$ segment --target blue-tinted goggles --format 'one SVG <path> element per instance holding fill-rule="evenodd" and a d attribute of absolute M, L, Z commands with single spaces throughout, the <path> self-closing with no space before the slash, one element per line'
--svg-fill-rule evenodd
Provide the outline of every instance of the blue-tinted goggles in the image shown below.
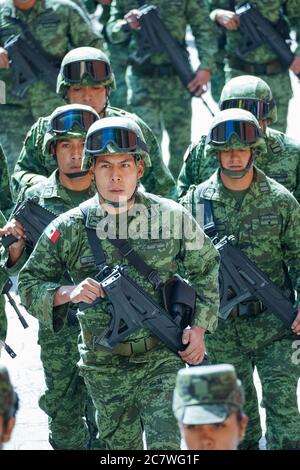
<path fill-rule="evenodd" d="M 230 120 L 218 124 L 211 130 L 207 140 L 208 144 L 210 142 L 217 144 L 223 144 L 228 142 L 233 134 L 237 136 L 240 141 L 245 144 L 251 144 L 255 143 L 258 138 L 263 136 L 262 130 L 255 125 L 254 123 L 245 121 L 235 120 Z"/>
<path fill-rule="evenodd" d="M 97 130 L 88 137 L 85 145 L 86 151 L 92 154 L 96 154 L 104 150 L 108 143 L 112 143 L 121 151 L 133 151 L 141 149 L 148 152 L 147 145 L 132 131 L 124 128 L 114 127 L 109 128 L 105 128 Z"/>
<path fill-rule="evenodd" d="M 246 98 L 238 98 L 225 100 L 220 104 L 220 109 L 223 110 L 234 108 L 239 108 L 251 112 L 258 120 L 266 118 L 271 110 L 275 106 L 275 102 L 273 99 L 270 101 L 266 101 L 254 99 Z"/>
<path fill-rule="evenodd" d="M 49 126 L 49 130 L 58 133 L 64 133 L 72 130 L 76 123 L 82 130 L 87 131 L 92 124 L 99 119 L 97 115 L 86 110 L 79 110 L 69 110 L 55 116 L 50 120 Z"/>

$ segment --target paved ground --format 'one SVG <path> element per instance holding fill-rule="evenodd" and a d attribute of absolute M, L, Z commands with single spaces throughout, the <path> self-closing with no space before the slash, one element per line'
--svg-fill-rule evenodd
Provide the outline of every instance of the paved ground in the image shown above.
<path fill-rule="evenodd" d="M 3 351 L 1 359 L 9 368 L 12 380 L 15 385 L 20 398 L 20 410 L 17 417 L 17 424 L 11 442 L 5 446 L 5 449 L 26 450 L 41 449 L 39 450 L 52 449 L 47 440 L 47 419 L 43 412 L 38 409 L 38 398 L 44 387 L 43 373 L 39 357 L 40 350 L 37 344 L 37 321 L 25 312 L 24 315 L 29 325 L 28 329 L 24 330 L 16 316 L 12 311 L 11 306 L 8 307 L 9 327 L 7 342 L 17 353 L 17 357 L 13 360 Z M 192 139 L 195 140 L 203 133 L 207 131 L 211 118 L 210 114 L 199 99 L 193 99 L 193 120 Z M 300 103 L 300 86 L 294 78 L 293 83 L 295 96 L 290 103 L 288 129 L 288 134 L 300 140 L 300 130 L 299 119 L 297 119 L 297 113 Z M 208 92 L 205 98 L 213 110 L 217 111 L 217 107 Z M 256 383 L 260 393 L 260 383 L 256 377 Z M 262 422 L 264 422 L 264 412 L 261 413 Z M 163 156 L 167 161 L 167 155 Z"/>

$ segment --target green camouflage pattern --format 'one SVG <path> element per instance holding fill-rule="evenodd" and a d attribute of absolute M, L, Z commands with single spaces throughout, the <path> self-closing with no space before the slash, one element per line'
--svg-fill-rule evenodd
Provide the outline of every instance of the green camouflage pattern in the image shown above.
<path fill-rule="evenodd" d="M 95 347 L 94 337 L 102 334 L 109 324 L 106 300 L 99 304 L 78 313 L 81 330 L 79 345 L 81 360 L 79 364 L 90 394 L 97 409 L 97 421 L 101 438 L 109 449 L 141 449 L 141 417 L 145 428 L 148 449 L 179 449 L 180 439 L 171 407 L 171 398 L 177 371 L 182 365 L 181 359 L 168 350 L 159 340 L 151 352 L 133 354 L 128 357 L 112 354 Z M 191 283 L 198 293 L 194 323 L 212 331 L 216 328 L 218 303 L 217 275 L 218 271 L 218 256 L 212 244 L 183 208 L 175 202 L 146 193 L 138 192 L 128 226 L 129 234 L 136 234 L 136 230 L 141 230 L 141 238 L 129 235 L 130 244 L 143 257 L 144 261 L 158 270 L 161 280 L 165 281 L 177 271 Z M 55 223 L 60 235 L 54 245 L 44 232 L 27 263 L 19 275 L 19 288 L 22 302 L 44 327 L 52 330 L 56 317 L 66 315 L 66 304 L 53 310 L 53 297 L 61 284 L 60 278 L 65 268 L 76 285 L 88 277 L 95 277 L 97 271 L 87 237 L 82 212 L 77 208 L 61 216 Z M 98 228 L 105 215 L 96 195 L 91 201 L 87 217 L 87 226 L 94 229 Z M 157 302 L 161 304 L 160 292 L 153 290 L 150 283 L 131 265 L 129 275 Z M 120 259 L 119 251 L 105 238 L 102 242 L 108 265 L 127 264 L 127 259 Z M 175 225 L 183 214 L 193 226 L 191 237 L 176 237 Z M 170 216 L 170 237 L 150 236 L 150 227 L 157 227 L 158 233 L 165 228 L 161 221 L 166 215 Z M 136 343 L 150 337 L 150 331 L 141 329 L 128 337 L 127 342 Z M 143 207 L 143 222 L 136 228 L 140 220 L 134 207 Z"/>
<path fill-rule="evenodd" d="M 9 411 L 13 403 L 14 396 L 12 384 L 11 384 L 9 376 L 7 369 L 4 365 L 1 364 L 0 367 L 0 416 L 2 416 Z"/>
<path fill-rule="evenodd" d="M 47 158 L 43 153 L 43 141 L 47 128 L 49 120 L 49 116 L 39 119 L 32 127 L 28 133 L 14 172 L 12 176 L 12 187 L 14 194 L 18 194 L 21 188 L 30 186 L 38 182 L 42 181 L 52 173 L 57 166 L 56 161 L 52 158 Z M 103 117 L 120 116 L 129 117 L 135 121 L 140 127 L 147 143 L 152 164 L 151 168 L 147 168 L 142 179 L 142 183 L 147 191 L 177 200 L 177 192 L 175 182 L 170 172 L 163 162 L 159 145 L 153 133 L 146 123 L 136 115 L 119 109 L 108 106 Z"/>
<path fill-rule="evenodd" d="M 0 340 L 5 340 L 7 332 L 7 320 L 5 310 L 5 299 L 3 295 L 0 295 Z M 8 279 L 8 276 L 3 266 L 0 266 L 0 286 L 1 292 L 4 285 Z M 6 220 L 3 214 L 0 209 L 0 227 L 2 227 L 6 224 Z M 1 353 L 1 347 L 0 349 L 0 355 Z"/>
<path fill-rule="evenodd" d="M 256 165 L 266 174 L 287 188 L 295 197 L 300 202 L 300 144 L 299 142 L 283 133 L 272 128 L 267 128 L 265 137 L 267 146 L 267 154 L 259 157 L 256 161 Z M 184 157 L 184 162 L 177 182 L 178 196 L 182 198 L 192 184 L 198 185 L 209 178 L 218 167 L 218 159 L 206 156 L 205 144 L 206 136 L 202 136 L 198 143 L 192 144 L 188 148 Z"/>
<path fill-rule="evenodd" d="M 245 411 L 250 419 L 246 436 L 240 448 L 257 448 L 261 433 L 256 394 L 253 383 L 253 369 L 256 364 L 262 384 L 263 396 L 263 405 L 266 409 L 267 419 L 267 440 L 269 449 L 288 449 L 299 448 L 299 434 L 300 416 L 298 410 L 296 392 L 300 369 L 297 361 L 293 361 L 293 340 L 297 338 L 273 313 L 264 312 L 247 317 L 232 315 L 225 321 L 219 319 L 219 327 L 215 333 L 207 336 L 207 351 L 212 363 L 226 362 L 234 365 L 245 389 L 246 400 Z M 289 267 L 292 282 L 299 299 L 300 279 L 299 261 L 300 249 L 300 240 L 298 234 L 298 229 L 300 222 L 300 206 L 294 197 L 281 185 L 268 177 L 255 167 L 254 179 L 241 204 L 237 202 L 232 192 L 224 188 L 217 170 L 207 181 L 196 187 L 192 187 L 183 199 L 183 203 L 194 212 L 201 198 L 211 200 L 217 229 L 220 239 L 225 235 L 234 235 L 241 250 L 280 288 L 284 287 L 286 278 L 284 264 Z"/>
<path fill-rule="evenodd" d="M 130 110 L 141 116 L 147 116 L 147 122 L 161 143 L 163 128 L 167 131 L 169 138 L 169 150 L 170 154 L 169 169 L 176 179 L 181 166 L 180 157 L 190 141 L 191 131 L 191 97 L 176 75 L 160 75 L 155 66 L 171 64 L 168 56 L 162 52 L 154 52 L 146 63 L 151 70 L 146 72 L 142 65 L 139 69 L 130 65 L 127 69 L 126 76 L 128 91 L 128 103 Z M 151 4 L 158 7 L 160 17 L 172 35 L 181 45 L 185 45 L 185 34 L 187 25 L 191 26 L 201 63 L 201 68 L 213 70 L 215 61 L 214 56 L 217 51 L 217 31 L 214 25 L 208 21 L 208 8 L 203 0 L 175 0 L 171 2 L 166 0 L 154 0 Z M 136 51 L 138 40 L 138 32 L 124 32 L 121 28 L 123 16 L 130 10 L 138 7 L 137 2 L 133 0 L 113 0 L 111 7 L 111 15 L 106 27 L 108 38 L 114 44 L 129 42 L 129 54 Z"/>
<path fill-rule="evenodd" d="M 287 122 L 288 102 L 292 95 L 291 85 L 288 71 L 271 75 L 257 75 L 268 83 L 271 88 L 278 107 L 278 119 L 276 124 L 274 124 L 274 128 L 285 132 Z M 262 0 L 257 0 L 255 3 L 260 13 L 268 20 L 275 23 L 279 20 L 280 9 L 283 4 L 286 4 L 287 16 L 290 25 L 298 37 L 300 32 L 300 0 L 294 0 L 286 2 L 283 0 L 276 0 L 269 2 Z M 278 59 L 277 55 L 274 53 L 270 47 L 265 44 L 244 55 L 244 60 L 250 63 L 260 63 L 264 64 Z M 238 29 L 237 31 L 226 31 L 227 41 L 226 50 L 229 56 L 236 57 L 236 50 L 241 42 L 241 35 Z M 211 18 L 214 22 L 218 9 L 232 10 L 231 6 L 232 2 L 228 0 L 211 0 Z M 226 82 L 234 77 L 241 75 L 245 75 L 244 71 L 231 68 L 228 63 L 225 67 Z M 299 45 L 295 51 L 295 55 L 300 55 L 300 48 Z M 234 4 L 238 5 L 241 2 L 235 1 Z"/>
<path fill-rule="evenodd" d="M 40 408 L 48 415 L 49 435 L 49 441 L 54 449 L 86 449 L 90 446 L 99 448 L 99 442 L 92 442 L 95 435 L 94 410 L 86 391 L 83 380 L 79 376 L 77 365 L 79 358 L 77 340 L 80 329 L 78 323 L 74 325 L 69 325 L 66 319 L 58 317 L 52 329 L 47 328 L 41 321 L 39 325 L 38 341 L 41 348 L 41 359 L 44 371 L 46 386 L 46 390 L 39 400 Z M 20 193 L 18 202 L 31 197 L 37 198 L 40 205 L 58 215 L 74 207 L 74 202 L 71 198 L 70 193 L 66 191 L 59 181 L 59 173 L 57 169 L 46 181 L 25 189 Z M 83 193 L 83 200 L 89 198 L 95 194 L 95 188 L 93 184 L 88 191 Z M 87 418 L 91 433 L 90 434 L 82 417 Z M 64 283 L 70 284 L 69 278 Z M 38 307 L 43 310 L 41 303 Z"/>
<path fill-rule="evenodd" d="M 244 396 L 240 381 L 237 379 L 234 367 L 228 364 L 220 364 L 218 365 L 200 366 L 182 369 L 178 372 L 176 382 L 173 399 L 173 411 L 177 420 L 183 424 L 198 425 L 218 423 L 224 421 L 229 415 L 238 410 L 242 410 L 242 406 L 244 402 Z"/>
<path fill-rule="evenodd" d="M 102 41 L 99 34 L 95 32 L 89 19 L 77 5 L 68 0 L 39 0 L 31 10 L 23 11 L 14 7 L 12 0 L 8 0 L 0 4 L 0 45 L 3 46 L 5 41 L 12 35 L 20 33 L 20 26 L 16 24 L 14 18 L 20 19 L 25 22 L 34 37 L 43 49 L 54 58 L 59 67 L 62 58 L 70 48 L 87 45 L 98 47 L 102 47 Z M 0 79 L 6 83 L 6 104 L 1 107 L 0 123 L 1 133 L 1 141 L 9 163 L 9 168 L 11 172 L 21 150 L 24 139 L 29 128 L 40 116 L 47 115 L 49 111 L 64 103 L 44 81 L 38 81 L 32 84 L 23 98 L 16 97 L 11 94 L 12 86 L 12 69 L 0 69 Z"/>
<path fill-rule="evenodd" d="M 0 209 L 6 217 L 8 217 L 13 205 L 10 184 L 10 178 L 8 168 L 7 160 L 1 145 L 0 143 Z"/>

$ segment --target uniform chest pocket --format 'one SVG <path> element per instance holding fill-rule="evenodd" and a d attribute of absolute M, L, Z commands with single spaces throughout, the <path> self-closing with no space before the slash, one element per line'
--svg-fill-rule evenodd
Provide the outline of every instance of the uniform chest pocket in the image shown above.
<path fill-rule="evenodd" d="M 276 235 L 279 236 L 281 229 L 281 216 L 274 214 L 270 213 L 268 214 L 264 214 L 260 215 L 257 219 L 252 219 L 252 227 L 253 233 L 259 235 L 259 236 L 268 238 L 268 237 Z"/>

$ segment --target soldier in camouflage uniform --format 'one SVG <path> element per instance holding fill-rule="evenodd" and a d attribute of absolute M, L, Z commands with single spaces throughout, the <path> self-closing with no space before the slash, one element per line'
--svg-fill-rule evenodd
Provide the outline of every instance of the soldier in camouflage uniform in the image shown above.
<path fill-rule="evenodd" d="M 243 440 L 248 420 L 247 416 L 243 414 L 244 394 L 241 382 L 237 379 L 234 367 L 228 364 L 197 367 L 179 370 L 177 376 L 173 399 L 173 411 L 180 427 L 182 436 L 189 450 L 236 450 L 239 443 Z"/>
<path fill-rule="evenodd" d="M 225 86 L 221 94 L 220 105 L 221 110 L 236 107 L 248 110 L 259 120 L 260 125 L 264 132 L 267 146 L 267 154 L 262 156 L 257 163 L 260 169 L 264 171 L 268 176 L 274 179 L 283 185 L 300 201 L 300 143 L 283 133 L 274 129 L 269 127 L 269 123 L 273 126 L 277 118 L 277 107 L 272 95 L 270 87 L 260 78 L 252 76 L 241 76 L 232 79 Z M 178 179 L 178 189 L 179 197 L 183 196 L 192 184 L 199 184 L 209 178 L 218 166 L 218 160 L 207 158 L 205 152 L 205 142 L 206 136 L 202 136 L 200 140 L 197 144 L 192 144 L 187 150 L 184 159 L 185 160 Z"/>
<path fill-rule="evenodd" d="M 300 206 L 294 197 L 281 185 L 268 177 L 253 164 L 257 157 L 257 165 L 267 150 L 258 122 L 251 113 L 238 109 L 229 109 L 220 112 L 213 121 L 207 139 L 207 158 L 217 158 L 220 168 L 206 181 L 197 186 L 192 187 L 182 201 L 195 211 L 203 200 L 211 201 L 212 210 L 218 238 L 228 235 L 234 235 L 238 246 L 279 288 L 283 288 L 290 282 L 298 294 L 297 307 L 299 303 L 300 272 L 299 268 L 300 248 L 300 239 L 298 235 L 300 220 Z M 293 342 L 300 333 L 300 308 L 290 330 L 273 314 L 265 310 L 262 304 L 254 300 L 243 305 L 247 314 L 242 315 L 242 309 L 240 305 L 233 309 L 226 321 L 220 317 L 218 330 L 207 338 L 207 348 L 210 359 L 213 363 L 227 362 L 234 365 L 245 389 L 246 399 L 245 411 L 250 418 L 246 437 L 241 447 L 250 449 L 257 448 L 261 433 L 256 392 L 253 382 L 253 371 L 256 366 L 262 384 L 263 404 L 266 409 L 267 431 L 266 437 L 269 449 L 300 449 L 299 437 L 300 417 L 298 410 L 296 392 L 300 370 L 299 363 L 293 359 Z"/>
<path fill-rule="evenodd" d="M 101 226 L 112 223 L 116 231 L 115 236 L 128 238 L 131 246 L 158 275 L 164 283 L 177 271 L 189 281 L 197 291 L 196 310 L 191 329 L 184 330 L 183 343 L 189 346 L 178 356 L 170 351 L 160 340 L 146 329 L 140 329 L 129 336 L 110 351 L 98 345 L 96 340 L 104 333 L 109 324 L 108 303 L 105 299 L 86 309 L 78 311 L 81 333 L 79 348 L 81 356 L 80 368 L 97 411 L 97 422 L 100 434 L 106 445 L 106 449 L 143 449 L 142 432 L 144 428 L 148 449 L 179 449 L 180 438 L 171 407 L 171 399 L 177 371 L 183 365 L 182 360 L 194 364 L 201 362 L 204 355 L 204 332 L 215 330 L 218 305 L 217 275 L 218 271 L 218 256 L 213 245 L 186 211 L 174 201 L 138 191 L 138 185 L 144 166 L 151 164 L 143 135 L 137 123 L 126 117 L 103 118 L 90 128 L 86 141 L 83 169 L 92 166 L 98 194 L 84 205 L 87 210 L 86 220 L 80 208 L 69 211 L 52 224 L 52 229 L 44 232 L 28 262 L 20 273 L 19 287 L 23 303 L 49 329 L 58 315 L 62 319 L 69 302 L 90 304 L 104 295 L 101 285 L 95 281 L 95 276 L 99 270 L 89 244 L 86 228 L 97 230 L 98 241 L 104 249 L 107 266 L 112 267 L 120 263 L 128 265 L 130 277 L 158 303 L 163 304 L 160 293 L 149 280 L 153 277 L 144 277 L 139 270 L 124 257 L 107 238 L 107 230 L 101 231 Z M 192 230 L 190 234 L 179 235 L 175 228 L 176 220 L 181 225 L 183 215 Z M 66 268 L 76 286 L 62 286 L 58 278 Z M 122 232 L 125 218 L 128 223 L 128 233 Z M 167 215 L 170 219 L 166 226 L 161 224 Z M 131 142 L 131 146 L 126 145 L 127 137 Z M 170 230 L 167 238 L 164 229 Z M 155 226 L 157 235 L 151 232 Z"/>
<path fill-rule="evenodd" d="M 57 82 L 57 91 L 67 102 L 91 105 L 101 117 L 116 116 L 129 116 L 139 124 L 147 139 L 153 166 L 146 171 L 142 181 L 147 191 L 163 195 L 173 199 L 177 198 L 176 186 L 173 177 L 163 162 L 160 149 L 157 141 L 151 130 L 144 121 L 134 114 L 130 114 L 123 110 L 109 106 L 108 101 L 110 93 L 115 87 L 114 73 L 111 69 L 109 60 L 104 53 L 94 48 L 78 48 L 68 53 L 63 59 Z M 12 188 L 16 195 L 22 187 L 28 186 L 44 180 L 51 174 L 56 167 L 55 161 L 44 156 L 42 149 L 43 140 L 50 116 L 39 118 L 29 132 L 12 176 Z M 95 72 L 89 73 L 85 67 L 95 67 Z M 79 63 L 84 71 L 80 76 L 77 67 Z"/>
<path fill-rule="evenodd" d="M 162 140 L 163 129 L 167 131 L 169 138 L 169 146 L 170 154 L 169 167 L 174 177 L 177 178 L 181 164 L 180 159 L 190 139 L 191 133 L 191 97 L 180 81 L 166 54 L 161 52 L 154 52 L 142 65 L 131 60 L 131 65 L 127 68 L 128 102 L 130 109 L 139 115 L 147 117 L 147 121 L 157 137 Z M 190 24 L 195 39 L 201 62 L 201 66 L 195 77 L 188 86 L 190 92 L 200 95 L 203 91 L 203 87 L 209 82 L 214 65 L 214 55 L 217 50 L 216 36 L 217 32 L 213 25 L 208 21 L 208 9 L 204 0 L 175 0 L 171 2 L 166 0 L 155 0 L 150 4 L 159 7 L 159 15 L 174 38 L 184 47 L 185 43 L 186 26 Z M 111 7 L 111 15 L 106 27 L 107 34 L 112 43 L 129 42 L 129 47 L 132 52 L 136 51 L 140 39 L 138 31 L 139 27 L 137 7 L 140 3 L 133 0 L 113 0 Z M 124 31 L 124 24 L 129 25 L 129 31 Z"/>
<path fill-rule="evenodd" d="M 16 413 L 18 409 L 18 397 L 11 384 L 7 369 L 4 365 L 0 364 L 0 451 L 2 448 L 2 444 L 9 441 L 15 424 L 15 419 Z"/>
<path fill-rule="evenodd" d="M 1 145 L 0 143 L 0 210 L 7 216 L 8 216 L 13 205 L 10 184 L 10 179 L 8 169 L 7 161 Z"/>
<path fill-rule="evenodd" d="M 226 50 L 228 57 L 225 67 L 225 73 L 227 81 L 236 76 L 247 74 L 258 76 L 267 82 L 271 88 L 279 110 L 277 122 L 275 128 L 285 133 L 287 123 L 288 103 L 292 95 L 292 91 L 288 69 L 280 62 L 279 58 L 271 48 L 266 44 L 260 46 L 243 55 L 242 60 L 239 56 L 237 52 L 243 41 L 243 37 L 239 30 L 239 21 L 237 16 L 234 12 L 234 8 L 243 2 L 232 0 L 211 0 L 211 11 L 210 16 L 212 20 L 222 27 L 226 29 L 227 40 L 226 45 Z M 296 33 L 298 38 L 300 33 L 300 0 L 273 0 L 272 2 L 263 0 L 256 0 L 255 5 L 264 18 L 271 22 L 277 31 L 284 37 L 286 37 L 286 30 L 291 26 Z M 300 46 L 298 46 L 295 52 L 295 58 L 290 66 L 290 70 L 297 74 L 300 72 Z"/>
<path fill-rule="evenodd" d="M 40 407 L 49 416 L 49 441 L 54 449 L 76 449 L 99 448 L 99 442 L 94 442 L 97 431 L 94 415 L 95 411 L 91 402 L 87 397 L 87 393 L 83 380 L 79 377 L 77 365 L 79 358 L 77 340 L 80 328 L 70 313 L 68 318 L 57 316 L 52 325 L 47 325 L 40 320 L 38 340 L 41 350 L 41 356 L 47 389 L 39 400 Z M 44 138 L 43 151 L 47 158 L 55 159 L 58 167 L 45 181 L 23 190 L 19 197 L 19 202 L 28 198 L 35 198 L 39 204 L 57 215 L 61 214 L 78 205 L 95 194 L 95 187 L 92 181 L 91 172 L 81 172 L 81 163 L 84 140 L 88 126 L 100 118 L 92 107 L 81 105 L 67 105 L 58 108 L 53 112 L 49 119 L 47 132 Z M 71 278 L 63 276 L 63 283 L 70 282 Z M 43 314 L 41 309 L 38 314 L 31 312 L 40 319 Z M 82 418 L 86 417 L 88 428 Z"/>
<path fill-rule="evenodd" d="M 1 137 L 1 142 L 8 160 L 10 172 L 12 171 L 21 149 L 26 133 L 32 124 L 40 117 L 64 103 L 48 85 L 45 81 L 39 80 L 31 84 L 23 97 L 14 95 L 13 64 L 10 64 L 7 52 L 4 48 L 4 43 L 10 36 L 18 34 L 27 28 L 39 45 L 46 57 L 58 68 L 63 57 L 69 49 L 80 46 L 87 46 L 102 47 L 102 41 L 99 34 L 95 32 L 90 21 L 80 8 L 75 3 L 65 0 L 3 0 L 0 4 L 0 78 L 6 85 L 6 104 L 1 107 L 0 121 Z"/>

